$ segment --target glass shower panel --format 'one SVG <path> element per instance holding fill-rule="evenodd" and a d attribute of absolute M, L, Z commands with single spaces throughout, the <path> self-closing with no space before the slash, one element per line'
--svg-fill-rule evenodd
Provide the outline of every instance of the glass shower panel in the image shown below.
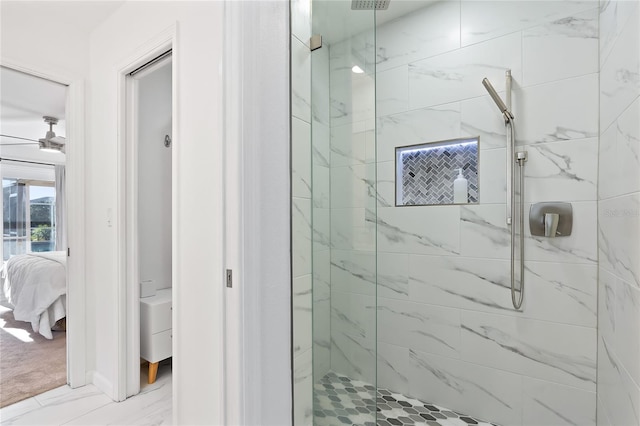
<path fill-rule="evenodd" d="M 595 1 L 546 1 L 390 0 L 388 10 L 351 10 L 352 1 L 312 0 L 312 33 L 323 37 L 323 46 L 311 53 L 311 101 L 304 102 L 311 127 L 311 152 L 305 156 L 311 164 L 310 221 L 302 223 L 312 236 L 312 377 L 304 376 L 313 390 L 313 407 L 302 410 L 315 425 L 440 423 L 491 424 L 596 424 L 597 328 L 597 221 L 592 207 L 597 200 L 599 22 L 615 9 L 602 12 Z M 550 239 L 524 233 L 524 248 L 516 250 L 525 260 L 524 278 L 529 284 L 521 310 L 513 308 L 510 291 L 510 227 L 507 223 L 507 133 L 504 120 L 481 81 L 490 80 L 503 100 L 512 92 L 516 149 L 528 151 L 523 202 L 526 212 L 532 204 L 553 199 L 572 202 L 580 221 L 570 237 Z M 398 163 L 403 146 L 430 152 Z M 426 194 L 443 200 L 439 203 L 397 202 Z M 468 140 L 474 141 L 474 162 L 464 152 Z M 508 90 L 504 79 L 508 70 L 515 84 Z M 299 334 L 308 337 L 308 322 L 303 322 Z M 307 286 L 298 293 L 308 295 Z"/>
<path fill-rule="evenodd" d="M 376 240 L 375 95 L 375 39 L 374 10 L 352 10 L 350 1 L 312 1 L 312 34 L 322 36 L 322 47 L 313 51 L 311 57 L 312 176 L 313 350 L 313 421 L 315 425 L 356 424 L 376 424 Z"/>

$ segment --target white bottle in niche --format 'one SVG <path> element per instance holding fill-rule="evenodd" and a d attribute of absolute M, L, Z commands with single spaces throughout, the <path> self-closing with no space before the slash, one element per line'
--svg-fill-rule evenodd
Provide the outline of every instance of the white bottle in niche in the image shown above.
<path fill-rule="evenodd" d="M 467 179 L 463 176 L 462 172 L 462 168 L 460 168 L 459 173 L 457 177 L 454 181 L 453 188 L 454 191 L 453 200 L 455 204 L 464 203 L 468 203 L 468 183 Z"/>

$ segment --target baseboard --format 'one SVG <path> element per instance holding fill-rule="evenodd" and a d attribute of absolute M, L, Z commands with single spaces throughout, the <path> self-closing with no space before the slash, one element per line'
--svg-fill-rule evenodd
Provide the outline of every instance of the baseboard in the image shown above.
<path fill-rule="evenodd" d="M 108 380 L 101 374 L 95 371 L 87 373 L 87 382 L 93 384 L 101 391 L 109 397 L 115 401 L 118 401 L 114 397 L 114 391 L 112 383 Z"/>
<path fill-rule="evenodd" d="M 85 384 L 91 384 L 93 383 L 94 371 L 87 371 L 85 375 Z"/>

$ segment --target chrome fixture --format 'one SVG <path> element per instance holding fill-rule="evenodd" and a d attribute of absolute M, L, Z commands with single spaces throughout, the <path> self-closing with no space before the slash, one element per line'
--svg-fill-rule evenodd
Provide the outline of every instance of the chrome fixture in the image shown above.
<path fill-rule="evenodd" d="M 514 193 L 513 188 L 515 184 L 514 162 L 509 159 L 514 158 L 515 134 L 515 129 L 513 124 L 514 116 L 507 105 L 498 94 L 488 79 L 484 78 L 482 83 L 502 114 L 505 121 L 505 126 L 508 126 L 510 131 L 507 136 L 511 138 L 507 140 L 507 156 L 508 160 L 507 169 L 507 197 L 506 202 L 507 218 L 506 220 L 508 225 L 511 225 L 512 219 L 515 214 L 513 207 L 514 201 Z M 511 80 L 511 71 L 507 70 L 505 75 L 506 81 L 507 102 L 510 104 Z M 524 161 L 526 161 L 526 151 L 524 155 Z M 518 162 L 517 157 L 514 161 Z"/>
<path fill-rule="evenodd" d="M 509 128 L 507 135 L 507 196 L 506 200 L 507 208 L 507 216 L 506 221 L 510 228 L 510 278 L 512 302 L 515 309 L 520 309 L 523 301 L 524 293 L 524 207 L 522 201 L 524 197 L 524 165 L 528 156 L 526 151 L 520 151 L 514 154 L 515 148 L 515 137 L 514 116 L 511 111 L 511 71 L 507 70 L 505 74 L 506 82 L 507 104 L 503 101 L 487 78 L 482 79 L 482 83 L 502 114 L 505 121 L 505 126 Z M 520 278 L 520 288 L 518 292 L 515 287 L 515 260 L 516 230 L 513 221 L 516 215 L 515 202 L 515 181 L 514 166 L 516 162 L 519 166 L 519 228 L 519 238 L 520 258 L 519 262 Z M 515 296 L 519 291 L 519 297 Z"/>
<path fill-rule="evenodd" d="M 351 10 L 386 10 L 389 6 L 390 0 L 352 0 L 351 5 Z"/>
<path fill-rule="evenodd" d="M 544 233 L 545 237 L 555 237 L 557 233 L 557 230 L 559 218 L 559 214 L 555 213 L 545 213 L 544 218 Z"/>
<path fill-rule="evenodd" d="M 322 36 L 320 35 L 313 35 L 310 37 L 309 46 L 311 51 L 312 51 L 316 50 L 322 47 Z"/>
<path fill-rule="evenodd" d="M 509 109 L 498 94 L 487 78 L 482 79 L 482 83 L 487 91 L 498 107 L 501 112 L 505 117 L 505 120 L 512 119 L 514 118 L 513 114 L 509 110 Z M 507 71 L 508 74 L 507 79 L 511 78 L 510 77 L 510 71 Z"/>
<path fill-rule="evenodd" d="M 541 203 L 532 204 L 530 208 L 529 219 L 530 231 L 532 236 L 541 236 L 550 238 L 563 237 L 571 235 L 573 219 L 573 212 L 571 203 L 557 202 L 545 202 Z"/>

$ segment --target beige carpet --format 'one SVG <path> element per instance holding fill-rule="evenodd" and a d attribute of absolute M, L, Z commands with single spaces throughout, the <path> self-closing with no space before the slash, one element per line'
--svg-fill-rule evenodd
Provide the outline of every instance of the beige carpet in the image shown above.
<path fill-rule="evenodd" d="M 53 331 L 53 340 L 49 340 L 32 331 L 30 323 L 14 320 L 12 312 L 0 306 L 0 407 L 6 406 L 60 386 L 66 384 L 66 333 L 62 331 Z"/>

